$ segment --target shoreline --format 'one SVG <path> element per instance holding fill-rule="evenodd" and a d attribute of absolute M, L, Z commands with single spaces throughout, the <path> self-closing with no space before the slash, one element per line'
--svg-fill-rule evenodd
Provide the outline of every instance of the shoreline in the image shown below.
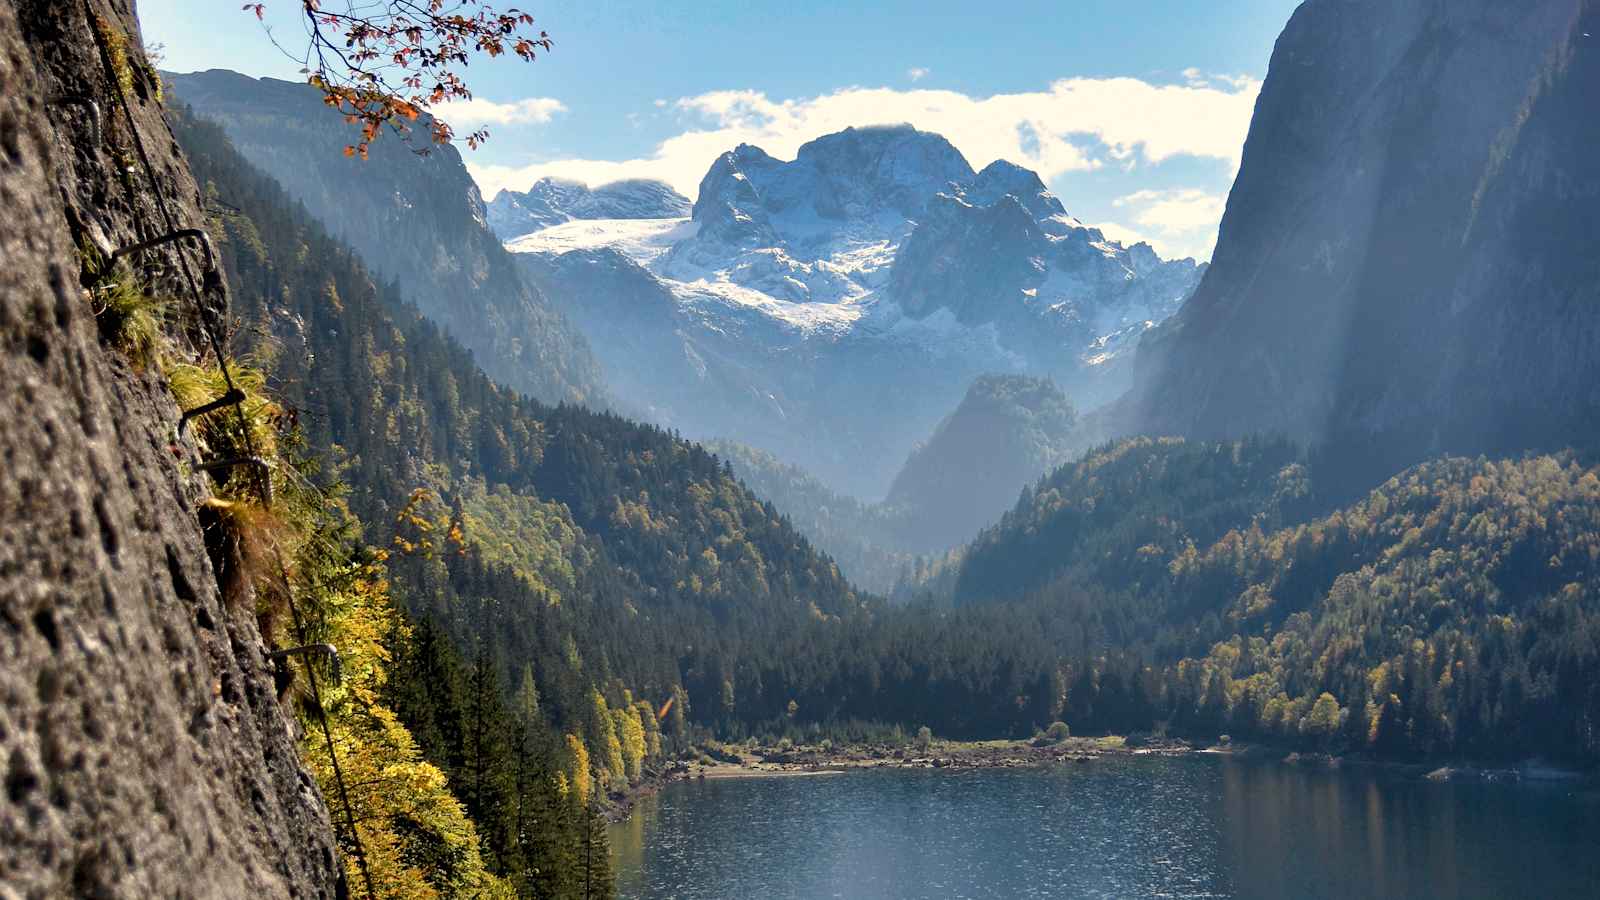
<path fill-rule="evenodd" d="M 1056 764 L 1089 763 L 1104 756 L 1181 755 L 1197 751 L 1189 742 L 1164 739 L 1132 742 L 1120 736 L 1073 738 L 1041 745 L 1029 740 L 951 741 L 935 740 L 925 749 L 867 744 L 824 750 L 818 747 L 781 748 L 708 745 L 701 748 L 702 758 L 694 761 L 681 760 L 653 772 L 627 790 L 610 794 L 611 807 L 605 815 L 612 824 L 627 820 L 638 802 L 674 782 L 783 777 L 817 777 L 880 769 L 922 769 L 952 771 L 1013 768 L 1034 769 Z"/>
<path fill-rule="evenodd" d="M 614 825 L 628 819 L 639 802 L 675 782 L 785 777 L 817 777 L 880 769 L 925 769 L 947 771 L 990 769 L 1037 769 L 1055 765 L 1086 764 L 1109 757 L 1211 755 L 1323 770 L 1377 769 L 1405 777 L 1436 782 L 1582 783 L 1595 781 L 1596 773 L 1562 768 L 1532 759 L 1513 765 L 1486 766 L 1460 761 L 1407 762 L 1360 756 L 1297 751 L 1278 746 L 1242 742 L 1204 743 L 1177 738 L 1071 737 L 1047 744 L 1030 740 L 951 741 L 935 740 L 925 748 L 865 744 L 833 748 L 718 745 L 714 743 L 699 748 L 699 760 L 679 760 L 647 773 L 638 784 L 608 795 L 611 804 L 604 817 Z"/>

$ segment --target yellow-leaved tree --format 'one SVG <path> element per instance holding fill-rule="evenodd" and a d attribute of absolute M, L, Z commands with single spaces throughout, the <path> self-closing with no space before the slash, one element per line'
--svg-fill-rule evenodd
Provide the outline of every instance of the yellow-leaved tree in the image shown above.
<path fill-rule="evenodd" d="M 410 732 L 381 699 L 392 647 L 408 640 L 408 628 L 394 607 L 383 574 L 384 552 L 365 549 L 353 538 L 359 528 L 337 489 L 313 485 L 314 465 L 294 452 L 299 435 L 281 425 L 289 419 L 270 395 L 262 372 L 229 360 L 231 378 L 250 398 L 230 414 L 212 414 L 195 424 L 195 440 L 214 457 L 259 457 L 266 464 L 247 477 L 232 474 L 206 503 L 204 519 L 231 558 L 224 587 L 233 597 L 252 597 L 263 636 L 278 646 L 302 645 L 301 652 L 291 657 L 303 728 L 302 752 L 329 805 L 350 881 L 377 898 L 514 898 L 512 887 L 486 870 L 475 826 L 448 787 L 444 773 L 424 760 Z M 228 383 L 217 366 L 177 364 L 166 372 L 175 397 L 187 409 L 225 393 Z M 338 662 L 304 649 L 319 644 L 332 645 Z M 315 667 L 315 688 L 304 666 Z"/>
<path fill-rule="evenodd" d="M 321 694 L 368 871 L 379 897 L 410 898 L 449 897 L 515 897 L 512 887 L 488 872 L 480 855 L 478 834 L 460 802 L 450 793 L 444 773 L 423 759 L 415 741 L 393 711 L 379 701 L 389 659 L 387 647 L 406 637 L 406 627 L 394 611 L 377 564 L 352 562 L 319 597 L 326 629 L 324 637 L 340 651 L 343 681 L 322 685 Z M 305 753 L 338 821 L 343 817 L 327 745 L 317 723 L 308 723 Z M 352 883 L 361 883 L 354 846 L 345 847 Z M 350 843 L 347 831 L 341 828 L 342 842 Z"/>

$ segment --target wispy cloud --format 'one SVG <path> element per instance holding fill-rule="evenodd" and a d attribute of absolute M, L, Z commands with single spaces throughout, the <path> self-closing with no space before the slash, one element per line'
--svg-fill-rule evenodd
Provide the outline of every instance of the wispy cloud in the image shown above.
<path fill-rule="evenodd" d="M 650 155 L 631 159 L 563 158 L 517 166 L 467 163 L 487 197 L 506 187 L 522 191 L 540 176 L 561 176 L 598 184 L 629 177 L 658 178 L 692 198 L 712 159 L 743 142 L 757 145 L 778 158 L 792 158 L 801 143 L 852 125 L 905 123 L 946 136 L 977 168 L 1002 158 L 1036 170 L 1047 182 L 1064 174 L 1111 168 L 1130 172 L 1178 157 L 1219 160 L 1237 168 L 1261 82 L 1252 79 L 1211 76 L 1191 70 L 1179 84 L 1158 84 L 1131 78 L 1076 78 L 1057 81 L 1040 91 L 977 96 L 946 90 L 853 87 L 811 97 L 778 100 L 753 89 L 713 91 L 656 104 L 681 118 L 682 130 L 658 143 Z M 1207 257 L 1224 198 L 1202 192 L 1139 192 L 1123 198 L 1129 221 L 1107 227 L 1121 236 L 1146 235 L 1162 252 Z"/>
<path fill-rule="evenodd" d="M 467 100 L 453 101 L 440 106 L 435 110 L 441 119 L 448 121 L 458 131 L 489 125 L 520 125 L 548 123 L 557 113 L 567 112 L 567 107 L 558 99 L 541 97 L 529 98 L 506 103 L 497 102 L 478 97 Z"/>
<path fill-rule="evenodd" d="M 907 70 L 906 77 L 913 82 L 917 82 L 930 74 L 931 70 L 924 67 L 914 67 Z"/>
<path fill-rule="evenodd" d="M 556 159 L 517 166 L 468 163 L 487 197 L 506 187 L 522 190 L 544 175 L 571 177 L 595 184 L 626 177 L 658 177 L 691 197 L 713 158 L 741 143 L 752 143 L 781 158 L 791 158 L 804 141 L 854 125 L 906 123 L 945 135 L 977 168 L 1001 157 L 1036 170 L 1046 180 L 1067 172 L 1093 170 L 1111 163 L 1123 168 L 1151 165 L 1178 156 L 1220 159 L 1237 165 L 1260 83 L 1158 85 L 1131 78 L 1076 78 L 1054 82 L 1047 90 L 977 97 L 953 91 L 853 87 L 809 98 L 776 100 L 761 92 L 746 90 L 716 91 L 679 99 L 668 104 L 686 119 L 684 130 L 660 142 L 648 157 L 620 160 L 581 158 Z"/>
<path fill-rule="evenodd" d="M 1112 203 L 1116 208 L 1127 210 L 1136 228 L 1114 224 L 1102 225 L 1108 236 L 1127 242 L 1131 239 L 1144 239 L 1165 256 L 1191 256 L 1201 259 L 1208 259 L 1215 245 L 1216 229 L 1226 205 L 1226 196 L 1192 188 L 1170 190 L 1141 190 L 1117 199 Z"/>

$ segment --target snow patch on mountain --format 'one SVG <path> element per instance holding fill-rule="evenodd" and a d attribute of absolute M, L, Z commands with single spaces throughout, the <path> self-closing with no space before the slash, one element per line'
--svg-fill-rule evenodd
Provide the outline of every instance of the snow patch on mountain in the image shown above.
<path fill-rule="evenodd" d="M 610 219 L 576 219 L 549 226 L 506 241 L 506 248 L 515 253 L 534 253 L 559 254 L 572 251 L 611 247 L 642 263 L 649 263 L 681 241 L 693 236 L 699 226 L 687 217 L 677 218 Z"/>
<path fill-rule="evenodd" d="M 1123 389 L 1121 365 L 1146 329 L 1175 313 L 1205 270 L 1191 260 L 1164 262 L 1147 245 L 1123 246 L 1071 216 L 1033 171 L 999 160 L 976 172 L 946 139 L 906 126 L 849 129 L 805 144 L 788 162 L 746 144 L 719 155 L 706 172 L 689 215 L 652 215 L 644 202 L 625 215 L 581 217 L 591 202 L 568 183 L 544 179 L 523 195 L 502 193 L 489 210 L 519 205 L 527 231 L 508 236 L 507 246 L 587 330 L 606 361 L 610 382 L 627 386 L 639 408 L 694 437 L 730 437 L 781 453 L 854 493 L 879 496 L 908 451 L 959 400 L 974 377 L 988 372 L 1051 376 L 1085 409 L 1105 402 Z M 630 318 L 665 309 L 670 313 L 642 324 Z"/>

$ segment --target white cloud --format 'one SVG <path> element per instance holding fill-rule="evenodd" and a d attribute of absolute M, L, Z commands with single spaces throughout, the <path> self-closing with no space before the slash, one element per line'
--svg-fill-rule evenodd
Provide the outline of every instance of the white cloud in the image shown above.
<path fill-rule="evenodd" d="M 775 100 L 758 91 L 717 91 L 679 99 L 670 105 L 688 119 L 685 130 L 659 143 L 649 156 L 629 160 L 557 159 L 520 166 L 468 164 L 486 197 L 506 187 L 523 190 L 540 176 L 555 175 L 597 184 L 626 177 L 658 177 L 692 198 L 712 159 L 740 143 L 752 143 L 780 158 L 791 158 L 804 141 L 851 126 L 905 122 L 946 136 L 977 168 L 1002 157 L 1037 171 L 1047 181 L 1066 172 L 1095 170 L 1109 164 L 1131 169 L 1181 156 L 1222 159 L 1237 167 L 1260 82 L 1158 85 L 1130 78 L 1075 78 L 1056 81 L 1045 90 L 978 97 L 946 90 L 853 87 L 808 98 Z"/>
<path fill-rule="evenodd" d="M 907 70 L 906 75 L 909 80 L 913 82 L 919 81 L 923 78 L 930 74 L 930 69 L 923 67 L 914 67 Z"/>
<path fill-rule="evenodd" d="M 535 97 L 504 103 L 476 97 L 467 100 L 452 101 L 439 106 L 434 110 L 440 118 L 448 122 L 459 132 L 488 125 L 500 125 L 543 124 L 549 122 L 555 114 L 567 111 L 567 107 L 559 100 L 552 98 Z"/>
<path fill-rule="evenodd" d="M 1226 196 L 1191 188 L 1170 190 L 1143 190 L 1115 199 L 1113 205 L 1130 213 L 1139 233 L 1164 256 L 1192 256 L 1198 259 L 1209 259 L 1215 244 L 1216 228 L 1226 206 Z M 1115 237 L 1113 230 L 1133 234 L 1136 230 L 1118 225 L 1102 226 L 1108 235 Z"/>

